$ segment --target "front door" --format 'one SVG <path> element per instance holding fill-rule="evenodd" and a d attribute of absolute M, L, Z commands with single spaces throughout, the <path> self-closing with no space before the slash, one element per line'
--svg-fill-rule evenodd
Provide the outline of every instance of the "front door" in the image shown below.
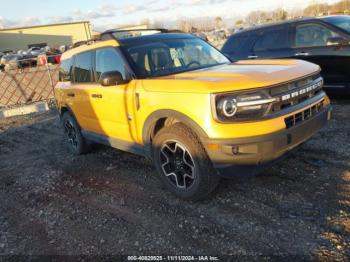
<path fill-rule="evenodd" d="M 323 69 L 321 73 L 325 80 L 325 87 L 342 88 L 350 83 L 350 77 L 349 73 L 350 63 L 350 45 L 345 46 L 333 45 L 330 40 L 336 38 L 343 38 L 342 33 L 320 22 L 302 22 L 295 25 L 294 30 L 294 45 L 293 49 L 294 57 L 298 59 L 302 59 L 319 65 Z"/>
<path fill-rule="evenodd" d="M 127 83 L 118 83 L 112 86 L 103 86 L 100 84 L 102 74 L 108 72 L 119 71 L 125 80 L 127 79 L 126 66 L 123 58 L 120 52 L 114 47 L 108 47 L 106 48 L 97 49 L 95 55 L 95 63 L 94 67 L 95 75 L 95 84 L 89 87 L 87 90 L 89 96 L 89 100 L 94 113 L 92 117 L 95 123 L 92 131 L 105 136 L 131 142 L 136 142 L 133 135 L 135 132 L 133 126 L 134 121 L 133 117 L 134 113 L 132 100 L 129 99 L 134 96 L 136 81 L 131 81 Z"/>

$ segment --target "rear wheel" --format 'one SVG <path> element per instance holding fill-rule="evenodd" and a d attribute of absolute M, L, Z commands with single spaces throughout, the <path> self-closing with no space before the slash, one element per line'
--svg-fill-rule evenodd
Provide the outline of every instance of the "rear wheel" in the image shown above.
<path fill-rule="evenodd" d="M 187 127 L 179 122 L 158 132 L 153 141 L 153 159 L 161 180 L 170 191 L 179 197 L 186 199 L 197 200 L 207 197 L 218 185 L 219 179 L 202 145 L 196 135 Z"/>
<path fill-rule="evenodd" d="M 64 130 L 65 136 L 68 143 L 69 148 L 72 153 L 76 155 L 80 155 L 89 152 L 89 146 L 86 141 L 83 137 L 79 126 L 75 119 L 69 112 L 65 112 L 62 117 L 62 123 Z"/>

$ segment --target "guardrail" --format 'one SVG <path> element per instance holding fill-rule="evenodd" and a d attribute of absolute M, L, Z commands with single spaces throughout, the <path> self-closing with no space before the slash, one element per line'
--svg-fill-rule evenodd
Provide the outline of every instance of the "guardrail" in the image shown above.
<path fill-rule="evenodd" d="M 14 66 L 12 61 L 12 65 L 0 73 L 0 107 L 9 107 L 22 104 L 28 104 L 39 101 L 50 100 L 54 98 L 54 94 L 53 90 L 58 80 L 59 65 L 55 64 L 38 65 L 33 67 L 31 63 L 34 59 L 22 59 Z"/>

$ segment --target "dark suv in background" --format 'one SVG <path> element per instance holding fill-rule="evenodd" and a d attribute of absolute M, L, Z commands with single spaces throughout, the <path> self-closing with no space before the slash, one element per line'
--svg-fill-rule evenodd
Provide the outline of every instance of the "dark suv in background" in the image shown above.
<path fill-rule="evenodd" d="M 233 61 L 252 59 L 289 58 L 303 59 L 312 62 L 321 66 L 324 79 L 326 91 L 332 94 L 350 94 L 350 16 L 329 16 L 320 18 L 304 18 L 297 20 L 292 20 L 281 23 L 261 26 L 243 30 L 231 36 L 223 46 L 222 51 Z"/>

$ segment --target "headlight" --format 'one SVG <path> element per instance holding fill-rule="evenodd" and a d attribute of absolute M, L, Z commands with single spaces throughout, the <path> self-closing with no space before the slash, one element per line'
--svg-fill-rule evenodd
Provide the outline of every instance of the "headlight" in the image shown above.
<path fill-rule="evenodd" d="M 238 108 L 237 107 L 237 101 L 236 99 L 232 97 L 227 97 L 229 98 L 222 99 L 219 101 L 218 106 L 218 112 L 222 115 L 226 117 L 233 117 L 236 113 Z"/>
<path fill-rule="evenodd" d="M 268 95 L 262 92 L 260 93 L 246 94 L 230 95 L 224 94 L 215 96 L 216 114 L 218 120 L 225 121 L 229 121 L 237 119 L 242 120 L 248 120 L 254 118 L 258 118 L 264 116 L 272 102 L 276 101 L 276 98 L 272 98 Z"/>

